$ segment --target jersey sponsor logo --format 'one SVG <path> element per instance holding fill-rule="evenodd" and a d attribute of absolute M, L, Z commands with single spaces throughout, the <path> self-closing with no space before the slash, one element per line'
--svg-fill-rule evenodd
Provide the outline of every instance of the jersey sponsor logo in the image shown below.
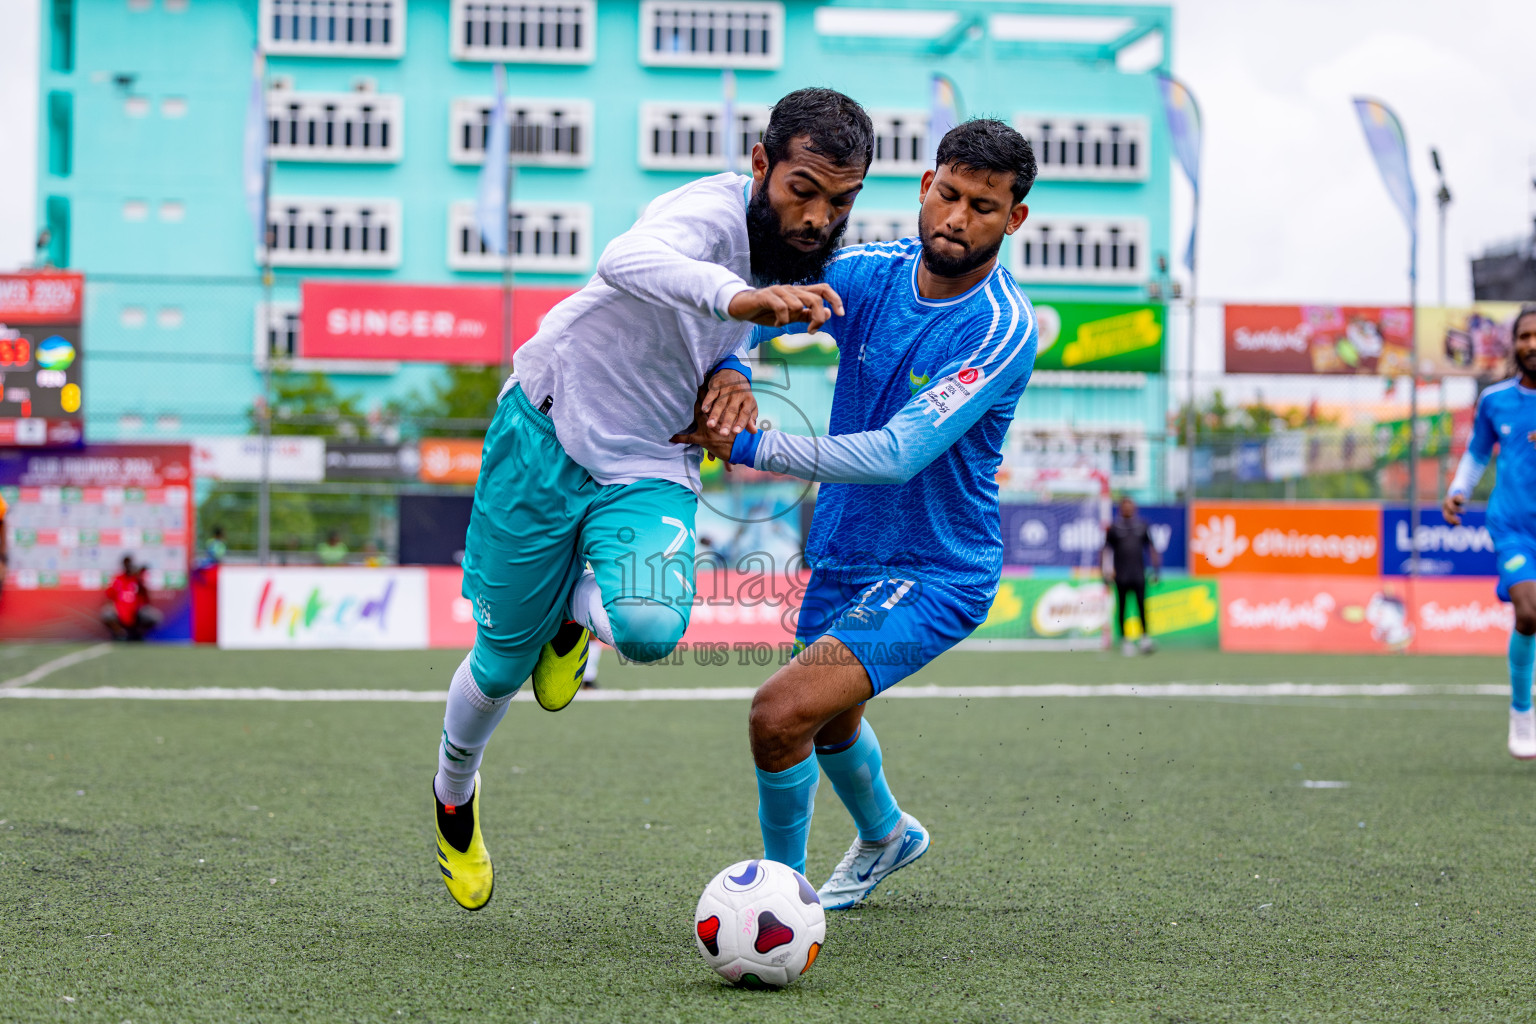
<path fill-rule="evenodd" d="M 921 397 L 929 404 L 930 409 L 935 415 L 935 425 L 942 423 L 959 411 L 966 403 L 980 391 L 986 380 L 985 372 L 978 368 L 964 368 L 941 379 L 931 387 L 921 393 Z"/>
<path fill-rule="evenodd" d="M 1512 572 L 1522 568 L 1527 562 L 1527 557 L 1523 554 L 1516 554 L 1504 561 L 1503 566 L 1504 570 Z"/>

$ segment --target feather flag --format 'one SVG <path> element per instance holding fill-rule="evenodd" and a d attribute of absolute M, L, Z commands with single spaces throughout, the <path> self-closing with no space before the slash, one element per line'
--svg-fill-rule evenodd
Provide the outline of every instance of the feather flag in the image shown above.
<path fill-rule="evenodd" d="M 264 71 L 264 57 L 259 49 L 254 53 L 248 105 L 243 134 L 243 160 L 242 181 L 247 211 L 259 244 L 265 246 L 267 231 L 267 142 L 269 128 L 265 100 Z"/>
<path fill-rule="evenodd" d="M 1416 194 L 1409 164 L 1406 136 L 1399 119 L 1385 104 L 1370 98 L 1356 98 L 1353 102 L 1362 127 L 1379 172 L 1391 197 L 1405 219 L 1416 251 L 1417 234 L 1416 211 Z"/>
<path fill-rule="evenodd" d="M 1202 138 L 1202 124 L 1198 105 L 1192 93 L 1182 82 L 1165 74 L 1159 74 L 1158 78 L 1174 153 L 1191 185 L 1195 198 L 1190 235 L 1184 258 L 1185 267 L 1193 272 L 1195 265 L 1195 250 L 1199 203 L 1200 161 Z"/>
<path fill-rule="evenodd" d="M 510 217 L 507 202 L 509 131 L 506 103 L 505 68 L 499 63 L 494 66 L 495 95 L 487 135 L 485 157 L 478 183 L 476 203 L 476 223 L 484 244 L 497 255 L 507 254 Z"/>
<path fill-rule="evenodd" d="M 935 166 L 938 147 L 941 140 L 960 120 L 957 88 L 947 76 L 935 72 L 931 77 L 930 92 L 930 110 L 927 129 L 926 161 L 929 167 Z"/>
<path fill-rule="evenodd" d="M 723 104 L 721 130 L 722 134 L 722 145 L 726 172 L 737 173 L 739 158 L 739 145 L 736 126 L 736 82 L 734 71 L 728 68 L 722 71 L 722 92 Z"/>

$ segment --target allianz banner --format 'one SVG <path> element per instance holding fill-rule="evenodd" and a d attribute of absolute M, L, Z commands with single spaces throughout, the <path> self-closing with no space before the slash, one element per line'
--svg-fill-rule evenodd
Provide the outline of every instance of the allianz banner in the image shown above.
<path fill-rule="evenodd" d="M 1461 525 L 1453 527 L 1446 523 L 1439 509 L 1420 507 L 1417 541 L 1420 555 L 1420 576 L 1496 576 L 1498 572 L 1492 539 L 1486 526 L 1486 512 L 1482 509 L 1468 509 L 1463 512 Z M 1388 506 L 1382 510 L 1383 572 L 1390 577 L 1408 575 L 1411 552 L 1409 511 L 1406 506 Z"/>
<path fill-rule="evenodd" d="M 1104 544 L 1104 529 L 1094 504 L 1084 502 L 1052 505 L 1005 505 L 1000 509 L 1004 549 L 1004 564 L 1013 566 L 1096 567 Z M 1148 524 L 1152 540 L 1166 569 L 1184 569 L 1187 565 L 1187 520 L 1184 506 L 1142 506 L 1137 512 Z"/>

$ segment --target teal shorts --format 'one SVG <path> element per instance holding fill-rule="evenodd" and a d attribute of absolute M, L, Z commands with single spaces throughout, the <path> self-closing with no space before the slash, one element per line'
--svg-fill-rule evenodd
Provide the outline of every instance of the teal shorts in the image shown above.
<path fill-rule="evenodd" d="M 620 654 L 635 661 L 655 661 L 671 653 L 687 628 L 693 600 L 696 495 L 672 481 L 652 480 L 602 486 L 563 451 L 549 417 L 535 409 L 517 385 L 501 401 L 486 437 L 464 554 L 462 595 L 469 600 L 478 629 L 470 666 L 478 687 L 493 699 L 516 691 L 529 676 L 541 650 L 568 616 L 570 591 L 587 564 L 594 570 Z"/>

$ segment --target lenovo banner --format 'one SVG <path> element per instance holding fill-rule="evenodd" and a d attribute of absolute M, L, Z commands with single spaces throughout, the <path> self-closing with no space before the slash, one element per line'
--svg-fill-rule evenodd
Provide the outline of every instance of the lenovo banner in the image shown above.
<path fill-rule="evenodd" d="M 1289 306 L 1226 305 L 1225 309 L 1225 366 L 1228 373 L 1338 374 L 1407 375 L 1413 370 L 1413 320 L 1410 309 L 1395 307 Z"/>
<path fill-rule="evenodd" d="M 1272 573 L 1380 576 L 1382 562 L 1380 544 L 1381 518 L 1379 508 L 1371 504 L 1302 505 L 1282 503 L 1196 501 L 1190 540 L 1190 569 L 1197 575 L 1220 573 Z"/>
<path fill-rule="evenodd" d="M 1413 581 L 1400 579 L 1323 576 L 1285 578 L 1270 576 L 1232 575 L 1221 579 L 1221 649 L 1250 652 L 1379 653 L 1403 652 L 1498 655 L 1504 652 L 1513 620 L 1512 610 L 1495 599 L 1493 579 Z"/>
<path fill-rule="evenodd" d="M 1498 572 L 1492 538 L 1486 526 L 1486 512 L 1482 509 L 1467 508 L 1462 514 L 1460 525 L 1454 527 L 1445 522 L 1439 508 L 1420 508 L 1417 536 L 1419 555 L 1419 575 L 1424 576 L 1496 576 Z M 1409 575 L 1413 544 L 1410 538 L 1408 507 L 1390 506 L 1382 509 L 1383 571 L 1388 576 Z"/>
<path fill-rule="evenodd" d="M 504 292 L 490 286 L 410 285 L 306 280 L 302 283 L 300 355 L 306 358 L 362 359 L 491 365 L 501 363 L 506 355 L 503 343 Z M 533 335 L 549 310 L 574 290 L 519 288 L 513 293 L 513 350 Z"/>

